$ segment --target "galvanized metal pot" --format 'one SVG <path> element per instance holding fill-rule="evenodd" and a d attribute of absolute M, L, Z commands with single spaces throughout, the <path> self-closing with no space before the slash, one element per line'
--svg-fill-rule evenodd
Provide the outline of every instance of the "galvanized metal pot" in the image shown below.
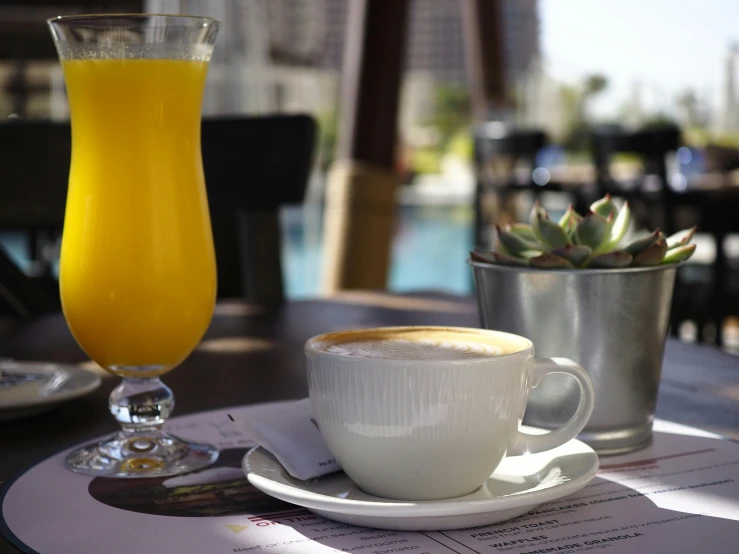
<path fill-rule="evenodd" d="M 570 358 L 584 367 L 592 378 L 596 394 L 594 411 L 589 423 L 579 437 L 602 454 L 622 453 L 640 448 L 650 443 L 672 296 L 677 266 L 667 265 L 654 267 L 598 270 L 546 270 L 506 267 L 470 262 L 474 272 L 478 304 L 483 327 L 522 335 L 533 341 L 537 356 Z M 579 398 L 577 384 L 565 376 L 555 375 L 546 378 L 531 394 L 524 420 L 525 424 L 554 429 L 573 414 Z"/>

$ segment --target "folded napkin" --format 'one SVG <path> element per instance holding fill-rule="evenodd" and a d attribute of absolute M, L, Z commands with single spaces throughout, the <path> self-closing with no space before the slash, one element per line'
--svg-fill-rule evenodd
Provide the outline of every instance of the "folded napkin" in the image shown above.
<path fill-rule="evenodd" d="M 306 398 L 301 400 L 266 404 L 259 406 L 253 406 L 228 413 L 231 420 L 254 441 L 275 456 L 291 476 L 301 480 L 306 480 L 337 471 L 341 469 L 328 448 L 314 418 L 310 400 Z"/>

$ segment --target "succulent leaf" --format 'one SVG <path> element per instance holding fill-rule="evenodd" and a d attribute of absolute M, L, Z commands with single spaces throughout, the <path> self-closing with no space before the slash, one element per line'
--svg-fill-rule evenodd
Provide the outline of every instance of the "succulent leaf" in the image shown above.
<path fill-rule="evenodd" d="M 539 215 L 536 216 L 533 227 L 535 233 L 540 239 L 542 243 L 550 249 L 563 247 L 570 243 L 567 233 L 556 223 L 548 219 L 544 219 Z"/>
<path fill-rule="evenodd" d="M 574 209 L 572 203 L 570 203 L 566 211 L 561 217 L 558 222 L 558 223 L 562 228 L 566 228 L 569 222 L 573 217 L 573 216 L 577 214 Z"/>
<path fill-rule="evenodd" d="M 527 241 L 532 243 L 536 243 L 538 239 L 536 237 L 531 226 L 527 224 L 523 223 L 515 223 L 506 227 L 507 231 L 514 234 Z"/>
<path fill-rule="evenodd" d="M 623 251 L 615 251 L 601 254 L 591 259 L 587 265 L 588 268 L 600 268 L 604 269 L 615 268 L 622 268 L 627 267 L 632 263 L 633 257 L 631 254 Z"/>
<path fill-rule="evenodd" d="M 520 258 L 527 260 L 538 256 L 544 253 L 545 252 L 540 249 L 536 249 L 538 250 L 527 250 L 520 253 L 517 257 Z"/>
<path fill-rule="evenodd" d="M 603 217 L 595 213 L 591 212 L 580 222 L 575 230 L 574 235 L 575 243 L 587 246 L 591 248 L 596 253 L 606 240 L 609 227 L 608 221 Z"/>
<path fill-rule="evenodd" d="M 634 257 L 632 264 L 633 267 L 648 267 L 657 265 L 661 263 L 667 251 L 667 243 L 662 237 Z"/>
<path fill-rule="evenodd" d="M 573 243 L 575 239 L 574 234 L 577 227 L 584 218 L 580 215 L 575 213 L 571 219 L 567 223 L 567 228 L 564 230 L 567 232 L 568 236 Z"/>
<path fill-rule="evenodd" d="M 683 246 L 688 244 L 693 237 L 697 228 L 695 226 L 693 227 L 676 233 L 672 235 L 666 239 L 668 251 L 678 247 Z"/>
<path fill-rule="evenodd" d="M 644 250 L 656 242 L 661 238 L 662 234 L 657 228 L 653 233 L 635 240 L 622 249 L 634 256 L 636 256 Z"/>
<path fill-rule="evenodd" d="M 523 259 L 514 258 L 494 251 L 488 252 L 472 251 L 470 254 L 472 260 L 485 263 L 496 265 L 521 267 L 522 266 L 528 266 L 527 260 Z"/>
<path fill-rule="evenodd" d="M 546 210 L 537 202 L 532 207 L 529 225 L 522 223 L 508 224 L 504 230 L 497 227 L 498 235 L 496 250 L 491 252 L 472 251 L 469 259 L 487 264 L 551 269 L 646 267 L 672 263 L 680 263 L 690 258 L 696 249 L 695 244 L 690 244 L 695 232 L 695 227 L 675 234 L 666 239 L 659 229 L 619 249 L 619 245 L 629 228 L 631 215 L 628 203 L 624 203 L 620 211 L 608 194 L 603 199 L 594 202 L 587 216 L 582 217 L 570 206 L 558 222 L 552 221 Z"/>
<path fill-rule="evenodd" d="M 575 267 L 567 260 L 559 256 L 549 253 L 542 253 L 542 254 L 529 260 L 529 264 L 533 267 L 541 269 L 572 269 Z"/>
<path fill-rule="evenodd" d="M 662 264 L 679 263 L 688 260 L 693 254 L 696 248 L 696 244 L 686 244 L 668 250 L 661 262 Z"/>
<path fill-rule="evenodd" d="M 615 218 L 611 227 L 608 248 L 616 248 L 625 235 L 628 229 L 630 222 L 630 210 L 628 202 L 625 202 Z"/>
<path fill-rule="evenodd" d="M 503 230 L 499 227 L 496 227 L 498 240 L 499 245 L 503 246 L 498 248 L 504 253 L 513 257 L 518 257 L 522 252 L 530 250 L 538 250 L 537 245 L 526 240 L 513 233 Z"/>
<path fill-rule="evenodd" d="M 561 248 L 553 249 L 550 253 L 563 258 L 570 262 L 573 266 L 578 267 L 582 265 L 588 258 L 591 255 L 592 251 L 589 247 L 582 245 L 575 245 L 569 244 Z"/>
<path fill-rule="evenodd" d="M 475 261 L 494 264 L 496 261 L 496 256 L 501 255 L 497 252 L 493 251 L 480 251 L 474 250 L 470 252 L 470 259 Z"/>
<path fill-rule="evenodd" d="M 615 218 L 618 212 L 618 209 L 608 193 L 605 197 L 593 203 L 590 207 L 591 211 L 598 214 L 607 219 L 611 218 L 611 217 Z"/>
<path fill-rule="evenodd" d="M 559 226 L 563 228 L 570 238 L 571 238 L 575 228 L 581 219 L 582 219 L 573 208 L 572 204 L 570 204 L 567 209 L 558 222 Z"/>
<path fill-rule="evenodd" d="M 538 242 L 545 243 L 544 237 L 541 233 L 537 223 L 540 220 L 549 220 L 549 215 L 547 211 L 536 201 L 533 206 L 531 211 L 530 218 L 530 225 L 535 236 Z"/>
<path fill-rule="evenodd" d="M 530 215 L 529 221 L 532 226 L 538 215 L 545 219 L 550 219 L 549 215 L 546 209 L 537 201 L 535 201 L 532 208 Z"/>

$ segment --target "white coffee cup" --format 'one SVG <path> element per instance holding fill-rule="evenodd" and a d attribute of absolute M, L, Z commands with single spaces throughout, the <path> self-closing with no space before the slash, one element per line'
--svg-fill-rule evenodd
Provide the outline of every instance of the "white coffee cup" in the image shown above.
<path fill-rule="evenodd" d="M 593 409 L 594 395 L 591 379 L 583 368 L 571 360 L 560 358 L 535 359 L 533 342 L 521 336 L 481 329 L 426 327 L 389 327 L 377 329 L 334 332 L 312 338 L 306 344 L 309 393 L 317 423 L 332 453 L 348 476 L 367 493 L 386 498 L 405 500 L 435 500 L 459 497 L 476 491 L 505 457 L 551 450 L 574 438 L 585 426 Z M 531 435 L 519 431 L 529 392 L 546 374 L 563 373 L 575 378 L 580 388 L 580 403 L 573 417 L 560 428 L 543 435 Z M 417 355 L 413 352 L 408 358 L 364 356 L 360 351 L 348 353 L 341 345 L 360 343 L 364 337 L 418 337 L 427 334 L 434 338 L 428 342 L 432 347 L 440 340 L 447 349 L 446 335 L 459 339 L 505 346 L 500 354 L 449 357 L 438 359 L 433 351 L 426 357 L 422 340 Z"/>

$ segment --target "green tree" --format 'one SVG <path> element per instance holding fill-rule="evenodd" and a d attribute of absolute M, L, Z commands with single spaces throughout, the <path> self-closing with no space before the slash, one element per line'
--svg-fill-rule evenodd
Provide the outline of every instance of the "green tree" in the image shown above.
<path fill-rule="evenodd" d="M 688 88 L 680 92 L 675 99 L 675 103 L 680 113 L 681 119 L 687 127 L 706 127 L 709 122 L 709 115 L 707 107 L 703 103 L 693 89 Z"/>
<path fill-rule="evenodd" d="M 333 162 L 335 158 L 335 152 L 338 139 L 338 112 L 334 109 L 317 115 L 317 119 L 319 130 L 320 164 L 323 169 L 327 169 Z"/>
<path fill-rule="evenodd" d="M 608 85 L 608 80 L 603 74 L 594 74 L 586 76 L 583 86 L 583 92 L 585 99 L 586 99 L 599 93 L 606 89 Z"/>
<path fill-rule="evenodd" d="M 469 92 L 463 87 L 456 85 L 440 85 L 434 91 L 434 112 L 430 124 L 438 129 L 440 136 L 440 151 L 446 151 L 448 144 L 459 131 L 469 126 L 471 119 Z"/>
<path fill-rule="evenodd" d="M 592 126 L 587 111 L 588 106 L 594 97 L 606 89 L 608 85 L 608 79 L 602 74 L 592 74 L 585 77 L 579 86 L 563 85 L 560 89 L 560 104 L 564 115 L 565 125 L 565 131 L 563 139 L 563 144 L 567 150 L 579 152 L 587 147 L 588 134 Z"/>
<path fill-rule="evenodd" d="M 454 151 L 456 154 L 465 153 L 467 148 L 466 144 L 459 139 L 460 135 L 469 135 L 469 126 L 471 122 L 471 105 L 469 93 L 466 88 L 456 85 L 444 84 L 436 87 L 433 92 L 434 96 L 433 112 L 429 118 L 424 124 L 435 129 L 438 134 L 438 139 L 435 143 L 415 148 L 411 151 L 409 163 L 413 172 L 420 173 L 438 173 L 441 169 L 441 162 L 444 154 Z"/>

